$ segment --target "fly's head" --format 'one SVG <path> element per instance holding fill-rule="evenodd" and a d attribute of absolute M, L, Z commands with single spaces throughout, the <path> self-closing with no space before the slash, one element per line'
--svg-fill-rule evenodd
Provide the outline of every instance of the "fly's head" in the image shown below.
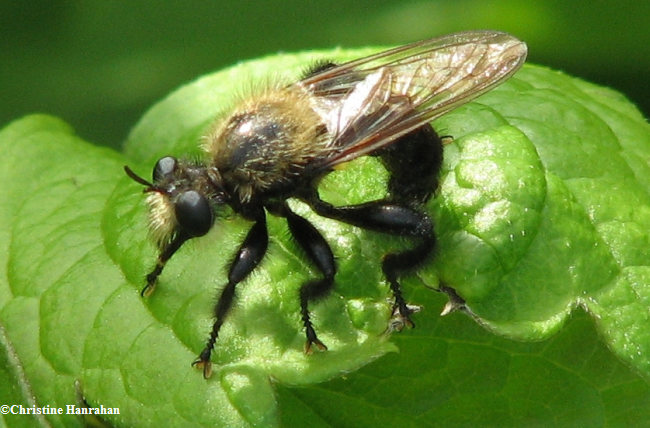
<path fill-rule="evenodd" d="M 169 155 L 158 160 L 153 168 L 152 183 L 134 173 L 129 167 L 125 165 L 125 171 L 130 178 L 145 186 L 144 193 L 146 193 L 149 207 L 150 232 L 154 240 L 161 250 L 176 237 L 180 235 L 186 239 L 203 236 L 211 229 L 215 219 L 215 210 L 227 203 L 228 199 L 222 185 L 221 177 L 217 169 L 200 164 L 174 158 Z"/>

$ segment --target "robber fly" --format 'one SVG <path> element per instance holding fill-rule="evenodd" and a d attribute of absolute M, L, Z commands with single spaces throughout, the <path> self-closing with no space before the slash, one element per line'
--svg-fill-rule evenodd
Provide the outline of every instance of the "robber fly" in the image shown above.
<path fill-rule="evenodd" d="M 211 229 L 220 210 L 227 205 L 253 224 L 230 264 L 226 285 L 222 290 L 214 311 L 215 319 L 207 344 L 192 365 L 202 368 L 205 379 L 211 375 L 211 355 L 221 327 L 233 302 L 236 285 L 246 278 L 262 260 L 268 245 L 266 213 L 285 218 L 291 234 L 322 276 L 303 283 L 299 293 L 301 315 L 306 335 L 305 352 L 310 353 L 314 345 L 322 350 L 328 349 L 318 338 L 310 319 L 309 304 L 332 291 L 336 270 L 335 260 L 329 245 L 314 226 L 291 210 L 287 203 L 288 197 L 303 200 L 316 214 L 363 228 L 411 238 L 414 246 L 402 252 L 390 253 L 383 258 L 382 269 L 394 297 L 393 316 L 401 325 L 414 326 L 410 318 L 416 307 L 407 304 L 402 296 L 399 277 L 428 260 L 435 246 L 433 223 L 421 208 L 436 189 L 442 161 L 442 141 L 430 125 L 431 120 L 473 99 L 504 81 L 523 65 L 527 51 L 526 44 L 507 34 L 490 31 L 473 31 L 417 42 L 342 64 L 320 63 L 311 69 L 302 80 L 287 86 L 268 89 L 239 104 L 231 115 L 214 127 L 205 140 L 206 160 L 201 162 L 167 156 L 158 160 L 153 170 L 153 179 L 150 183 L 125 166 L 128 176 L 144 186 L 150 210 L 150 228 L 159 248 L 157 264 L 147 276 L 142 296 L 150 296 L 166 263 L 187 240 L 205 235 Z M 319 181 L 337 166 L 364 155 L 379 156 L 390 175 L 386 198 L 349 206 L 334 206 L 320 199 L 317 188 Z"/>

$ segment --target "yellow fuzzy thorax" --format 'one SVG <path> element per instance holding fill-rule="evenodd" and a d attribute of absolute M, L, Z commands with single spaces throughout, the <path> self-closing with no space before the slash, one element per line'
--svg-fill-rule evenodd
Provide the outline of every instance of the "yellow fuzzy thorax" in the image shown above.
<path fill-rule="evenodd" d="M 256 97 L 241 102 L 229 117 L 224 120 L 210 133 L 206 136 L 204 147 L 208 152 L 212 162 L 228 182 L 233 184 L 240 200 L 245 203 L 250 200 L 253 194 L 279 185 L 300 173 L 303 167 L 322 153 L 328 141 L 324 132 L 322 120 L 312 108 L 307 93 L 296 87 L 265 90 Z M 263 134 L 273 127 L 272 135 Z"/>

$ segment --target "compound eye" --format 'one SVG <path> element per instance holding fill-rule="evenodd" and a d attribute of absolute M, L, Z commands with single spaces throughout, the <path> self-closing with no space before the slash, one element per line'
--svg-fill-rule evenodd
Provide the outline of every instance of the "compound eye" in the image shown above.
<path fill-rule="evenodd" d="M 167 156 L 158 160 L 153 170 L 153 178 L 154 182 L 158 182 L 172 175 L 176 169 L 177 163 L 177 159 L 171 156 Z"/>
<path fill-rule="evenodd" d="M 204 236 L 209 230 L 213 223 L 213 212 L 206 198 L 196 191 L 190 190 L 180 194 L 175 204 L 175 211 L 177 220 L 182 229 L 192 237 Z"/>

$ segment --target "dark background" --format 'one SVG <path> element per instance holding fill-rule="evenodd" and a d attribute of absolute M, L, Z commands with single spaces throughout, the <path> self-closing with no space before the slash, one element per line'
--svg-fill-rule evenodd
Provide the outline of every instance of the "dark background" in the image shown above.
<path fill-rule="evenodd" d="M 0 126 L 25 114 L 43 112 L 58 116 L 71 124 L 82 137 L 96 143 L 118 147 L 146 109 L 178 86 L 197 77 L 239 61 L 282 51 L 293 51 L 342 46 L 393 45 L 467 29 L 495 29 L 509 31 L 529 44 L 529 62 L 546 65 L 603 85 L 614 87 L 624 93 L 643 110 L 646 117 L 650 115 L 650 1 L 557 1 L 535 2 L 520 0 L 489 1 L 473 0 L 405 1 L 385 0 L 361 1 L 318 1 L 297 0 L 246 2 L 220 1 L 111 1 L 77 2 L 54 0 L 11 1 L 1 0 L 0 8 Z"/>

